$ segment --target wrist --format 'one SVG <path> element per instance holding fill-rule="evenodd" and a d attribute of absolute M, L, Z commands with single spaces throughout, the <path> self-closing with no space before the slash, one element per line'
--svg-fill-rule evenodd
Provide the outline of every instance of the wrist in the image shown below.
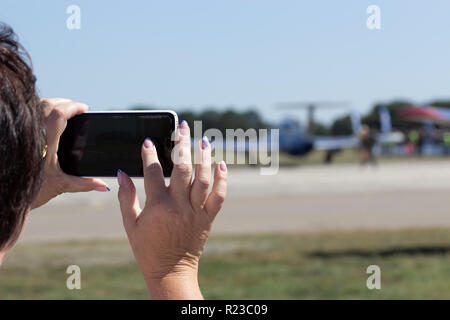
<path fill-rule="evenodd" d="M 197 257 L 186 256 L 162 257 L 153 257 L 145 259 L 137 259 L 138 263 L 140 266 L 143 274 L 146 281 L 159 280 L 169 278 L 183 278 L 187 279 L 192 278 L 197 278 L 199 261 Z"/>
<path fill-rule="evenodd" d="M 163 275 L 156 275 L 144 276 L 151 299 L 156 299 L 160 300 L 164 299 L 185 300 L 194 300 L 203 299 L 198 283 L 197 270 L 183 270 L 185 271 L 170 272 Z"/>

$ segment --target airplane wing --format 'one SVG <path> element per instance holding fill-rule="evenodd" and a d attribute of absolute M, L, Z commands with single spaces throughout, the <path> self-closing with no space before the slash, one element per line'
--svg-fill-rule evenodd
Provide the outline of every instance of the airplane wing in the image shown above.
<path fill-rule="evenodd" d="M 354 148 L 358 147 L 359 143 L 359 139 L 355 136 L 343 136 L 339 137 L 316 137 L 313 142 L 313 147 L 317 150 L 332 150 L 343 149 Z M 391 132 L 389 133 L 383 133 L 377 136 L 376 140 L 376 144 L 382 145 L 402 143 L 404 142 L 405 138 L 404 134 L 400 132 Z"/>
<path fill-rule="evenodd" d="M 405 136 L 403 133 L 399 132 L 391 132 L 387 133 L 383 133 L 379 135 L 377 139 L 377 143 L 383 145 L 394 144 L 403 143 L 405 140 Z"/>
<path fill-rule="evenodd" d="M 358 146 L 358 138 L 354 136 L 342 136 L 340 137 L 316 137 L 313 142 L 313 148 L 317 150 L 334 150 L 341 149 L 354 148 Z"/>

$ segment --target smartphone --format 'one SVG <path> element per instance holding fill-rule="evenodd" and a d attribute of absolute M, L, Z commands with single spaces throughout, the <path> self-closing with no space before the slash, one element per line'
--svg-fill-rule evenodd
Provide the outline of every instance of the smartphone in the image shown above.
<path fill-rule="evenodd" d="M 150 138 L 156 146 L 159 160 L 165 177 L 170 176 L 173 168 L 171 157 L 173 146 L 173 135 L 178 125 L 178 118 L 176 112 L 169 110 L 162 110 L 152 111 L 124 111 L 90 112 L 78 115 L 68 120 L 67 125 L 60 139 L 58 151 L 59 164 L 63 172 L 71 175 L 93 177 L 109 177 L 116 176 L 118 168 L 125 172 L 130 176 L 137 177 L 143 177 L 143 167 L 141 155 L 141 147 L 146 137 Z"/>

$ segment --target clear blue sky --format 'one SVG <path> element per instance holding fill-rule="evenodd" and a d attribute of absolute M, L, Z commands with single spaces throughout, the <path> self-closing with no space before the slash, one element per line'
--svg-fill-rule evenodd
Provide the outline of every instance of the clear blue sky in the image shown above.
<path fill-rule="evenodd" d="M 0 20 L 9 24 L 14 28 L 33 59 L 41 95 L 67 97 L 85 102 L 94 108 L 126 107 L 136 104 L 150 104 L 163 107 L 172 106 L 176 109 L 200 109 L 207 105 L 247 107 L 251 105 L 256 106 L 268 118 L 278 119 L 285 114 L 272 110 L 276 102 L 312 100 L 349 100 L 351 107 L 365 112 L 374 102 L 402 98 L 410 99 L 419 103 L 438 98 L 450 98 L 450 1 L 372 0 L 311 1 L 287 0 L 164 0 L 154 1 L 46 0 L 40 1 L 0 0 Z M 374 31 L 366 29 L 366 9 L 371 3 L 381 7 L 381 30 Z M 81 30 L 67 30 L 66 25 L 66 9 L 71 3 L 81 7 Z M 348 110 L 318 112 L 318 117 L 325 121 Z"/>

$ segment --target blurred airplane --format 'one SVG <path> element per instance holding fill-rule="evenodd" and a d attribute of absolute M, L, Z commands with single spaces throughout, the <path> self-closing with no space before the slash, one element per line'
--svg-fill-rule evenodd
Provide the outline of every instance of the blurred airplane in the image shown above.
<path fill-rule="evenodd" d="M 284 103 L 278 105 L 279 109 L 299 109 L 306 108 L 308 111 L 308 127 L 306 131 L 298 125 L 293 119 L 287 119 L 281 122 L 279 144 L 280 150 L 292 155 L 302 156 L 307 154 L 313 150 L 321 150 L 326 151 L 325 162 L 330 162 L 334 153 L 340 150 L 350 148 L 356 148 L 359 144 L 359 140 L 358 135 L 361 128 L 361 116 L 355 109 L 351 113 L 351 121 L 353 134 L 348 136 L 313 136 L 314 115 L 315 111 L 318 107 L 325 107 L 330 108 L 343 107 L 343 103 L 328 103 Z M 391 120 L 389 112 L 386 108 L 381 108 L 380 113 L 381 133 L 376 136 L 376 144 L 382 145 L 400 143 L 404 141 L 404 135 L 399 132 L 392 132 Z"/>

